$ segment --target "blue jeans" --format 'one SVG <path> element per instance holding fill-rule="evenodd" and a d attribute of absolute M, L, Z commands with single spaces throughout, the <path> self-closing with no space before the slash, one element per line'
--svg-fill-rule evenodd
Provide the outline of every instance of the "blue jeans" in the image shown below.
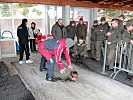
<path fill-rule="evenodd" d="M 55 63 L 54 56 L 52 56 L 51 59 L 53 61 L 48 60 L 48 66 L 47 70 L 48 72 L 47 73 L 48 77 L 53 77 L 54 75 L 54 67 Z"/>
<path fill-rule="evenodd" d="M 41 58 L 40 69 L 41 70 L 45 69 L 45 65 L 47 60 L 46 59 L 43 55 Z"/>

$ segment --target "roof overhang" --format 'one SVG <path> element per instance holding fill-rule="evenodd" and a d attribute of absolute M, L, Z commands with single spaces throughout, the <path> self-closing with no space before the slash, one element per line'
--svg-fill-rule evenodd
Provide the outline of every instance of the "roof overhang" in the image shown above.
<path fill-rule="evenodd" d="M 63 6 L 68 5 L 75 7 L 79 7 L 92 8 L 105 8 L 109 9 L 124 10 L 133 11 L 133 1 L 131 0 L 0 0 L 0 2 L 16 3 L 26 3 L 35 4 L 39 4 L 54 5 L 59 5 Z"/>

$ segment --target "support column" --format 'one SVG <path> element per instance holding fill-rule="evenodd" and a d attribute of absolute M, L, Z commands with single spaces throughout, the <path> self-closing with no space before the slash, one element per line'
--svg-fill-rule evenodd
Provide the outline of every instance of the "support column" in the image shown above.
<path fill-rule="evenodd" d="M 2 59 L 1 48 L 1 41 L 0 44 L 0 59 Z M 0 37 L 1 35 L 1 25 L 0 27 Z"/>
<path fill-rule="evenodd" d="M 62 10 L 62 15 L 63 23 L 65 26 L 69 25 L 70 21 L 70 6 L 68 5 L 66 6 L 64 6 Z"/>
<path fill-rule="evenodd" d="M 10 31 L 14 34 L 12 34 L 14 38 L 15 33 L 14 35 L 15 32 L 14 29 L 15 31 L 14 19 L 14 15 L 13 11 L 14 7 L 12 2 L 11 5 L 11 12 L 12 24 L 12 31 Z"/>
<path fill-rule="evenodd" d="M 0 44 L 0 59 L 2 59 L 1 48 L 1 41 Z"/>
<path fill-rule="evenodd" d="M 90 41 L 91 33 L 91 28 L 93 24 L 93 21 L 97 19 L 97 10 L 99 9 L 95 8 L 90 8 L 90 18 L 89 22 L 90 20 L 89 24 L 89 28 L 88 39 L 87 43 L 88 49 L 89 51 L 91 48 L 91 39 Z"/>
<path fill-rule="evenodd" d="M 45 19 L 44 24 L 45 29 L 44 27 L 45 30 L 43 31 L 46 33 L 42 33 L 42 35 L 46 35 L 47 36 L 48 32 L 48 9 L 47 5 L 44 5 L 45 11 L 45 16 L 44 21 Z M 47 38 L 47 37 L 46 37 L 46 38 Z"/>
<path fill-rule="evenodd" d="M 96 8 L 91 8 L 90 11 L 90 26 L 94 25 L 93 24 L 93 21 L 97 19 L 97 15 L 98 9 Z M 91 30 L 90 29 L 90 31 L 91 31 Z"/>

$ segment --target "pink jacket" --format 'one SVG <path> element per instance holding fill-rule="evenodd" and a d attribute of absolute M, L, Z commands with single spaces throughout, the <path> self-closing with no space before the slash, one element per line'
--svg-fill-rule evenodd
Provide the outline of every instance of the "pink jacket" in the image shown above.
<path fill-rule="evenodd" d="M 65 68 L 61 60 L 61 56 L 63 52 L 64 53 L 66 61 L 69 66 L 71 66 L 71 61 L 69 53 L 69 50 L 66 48 L 65 43 L 66 39 L 60 39 L 59 41 L 58 39 L 59 45 L 60 46 L 55 46 L 53 49 L 55 50 L 53 51 L 45 49 L 44 50 L 45 40 L 44 42 L 40 42 L 38 46 L 40 53 L 48 60 L 53 56 L 55 56 L 55 60 L 57 64 L 60 68 L 61 70 Z"/>

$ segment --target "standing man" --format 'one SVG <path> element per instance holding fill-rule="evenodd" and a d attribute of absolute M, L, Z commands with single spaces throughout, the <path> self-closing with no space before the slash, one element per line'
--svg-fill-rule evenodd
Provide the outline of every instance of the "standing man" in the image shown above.
<path fill-rule="evenodd" d="M 123 33 L 122 38 L 123 40 L 127 42 L 127 50 L 129 51 L 130 43 L 132 46 L 131 54 L 130 57 L 131 55 L 130 62 L 131 60 L 130 64 L 127 64 L 129 68 L 129 69 L 133 71 L 133 32 L 132 34 L 133 30 L 133 19 L 129 20 L 128 20 L 126 24 L 126 28 Z M 128 72 L 128 76 L 127 79 L 130 80 L 131 80 L 131 79 L 133 75 L 133 74 L 129 73 Z M 130 52 L 128 52 L 128 53 L 129 53 Z M 128 58 L 127 57 L 127 59 L 128 59 Z"/>
<path fill-rule="evenodd" d="M 101 24 L 99 25 L 98 26 L 95 30 L 96 34 L 97 32 L 97 36 L 96 41 L 97 39 L 96 44 L 96 60 L 99 61 L 100 61 L 101 53 L 101 49 L 104 56 L 104 43 L 105 35 L 108 31 L 109 30 L 109 26 L 108 22 L 107 22 L 105 17 L 102 17 L 101 20 Z"/>
<path fill-rule="evenodd" d="M 112 19 L 111 23 L 112 27 L 111 28 L 107 34 L 108 38 L 108 57 L 107 55 L 109 67 L 108 71 L 111 70 L 113 70 L 113 68 L 115 60 L 115 54 L 116 48 L 115 47 L 117 43 L 121 40 L 121 29 L 119 29 L 118 23 L 118 19 Z"/>
<path fill-rule="evenodd" d="M 74 21 L 70 21 L 70 23 L 67 27 L 66 25 L 67 33 L 67 38 L 72 38 L 70 39 L 74 40 L 76 33 L 77 29 L 76 26 L 76 22 Z M 73 53 L 73 47 L 75 46 L 72 46 L 69 50 L 70 54 Z"/>
<path fill-rule="evenodd" d="M 77 31 L 76 36 L 77 34 L 77 40 L 81 37 L 83 37 L 84 40 L 86 40 L 87 32 L 87 28 L 83 21 L 83 18 L 80 18 L 79 20 L 79 24 L 77 26 Z"/>
<path fill-rule="evenodd" d="M 91 39 L 90 37 L 91 43 L 91 55 L 92 59 L 96 59 L 96 41 L 97 33 L 95 31 L 96 27 L 97 29 L 98 24 L 98 20 L 94 20 L 93 25 L 91 28 Z"/>
<path fill-rule="evenodd" d="M 118 22 L 120 31 L 121 29 L 121 33 L 122 35 L 125 27 L 124 26 L 124 22 L 125 16 L 124 15 L 120 15 L 119 17 L 118 15 Z"/>
<path fill-rule="evenodd" d="M 74 40 L 75 35 L 77 30 L 76 28 L 76 24 L 75 21 L 70 21 L 70 23 L 67 27 L 66 25 L 67 33 L 67 38 L 70 38 Z"/>
<path fill-rule="evenodd" d="M 19 26 L 18 26 L 17 30 L 17 34 L 19 41 L 20 51 L 20 55 L 19 64 L 23 64 L 24 63 L 23 58 L 23 54 L 25 50 L 26 56 L 26 63 L 32 63 L 34 62 L 30 60 L 29 57 L 30 55 L 29 50 L 29 46 L 28 42 L 29 42 L 28 38 L 28 34 L 27 21 L 28 23 L 27 19 L 23 19 L 22 22 L 23 23 Z"/>
<path fill-rule="evenodd" d="M 57 22 L 53 25 L 51 33 L 53 36 L 53 38 L 58 39 L 63 38 L 67 38 L 67 31 L 64 25 L 63 24 L 63 20 L 61 18 L 57 20 L 59 21 Z"/>
<path fill-rule="evenodd" d="M 56 62 L 60 69 L 60 73 L 63 74 L 65 73 L 65 68 L 62 62 L 61 61 L 61 57 L 62 53 L 64 53 L 66 60 L 69 69 L 72 69 L 71 63 L 71 59 L 70 58 L 68 49 L 72 46 L 74 45 L 74 41 L 71 39 L 69 38 L 65 39 L 63 38 L 58 40 L 56 39 L 50 39 L 43 42 L 39 43 L 39 50 L 40 52 L 43 56 L 45 58 L 44 62 L 45 64 L 47 59 L 48 65 L 46 79 L 48 81 L 54 82 L 57 81 L 54 75 L 54 66 L 55 62 Z"/>

